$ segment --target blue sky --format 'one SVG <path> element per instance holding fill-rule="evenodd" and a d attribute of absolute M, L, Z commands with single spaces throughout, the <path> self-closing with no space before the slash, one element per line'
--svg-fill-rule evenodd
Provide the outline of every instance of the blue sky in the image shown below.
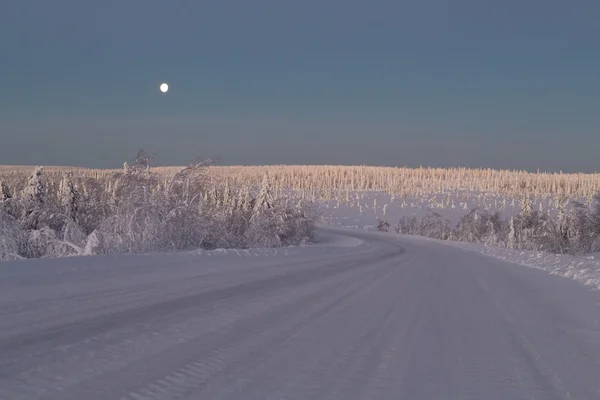
<path fill-rule="evenodd" d="M 596 0 L 515 0 L 495 1 L 471 0 L 367 1 L 345 0 L 162 1 L 4 0 L 0 6 L 0 74 L 4 78 L 0 92 L 0 164 L 80 165 L 94 167 L 116 167 L 132 157 L 138 148 L 159 152 L 158 163 L 183 164 L 199 155 L 221 157 L 223 164 L 341 164 L 461 166 L 576 171 L 597 171 L 600 143 L 600 3 Z M 171 89 L 165 96 L 157 89 L 162 80 L 169 83 Z"/>

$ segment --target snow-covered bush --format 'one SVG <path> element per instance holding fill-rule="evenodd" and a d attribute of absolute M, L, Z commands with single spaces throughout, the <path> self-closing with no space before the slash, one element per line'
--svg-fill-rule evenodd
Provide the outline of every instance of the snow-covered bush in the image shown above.
<path fill-rule="evenodd" d="M 2 181 L 0 181 L 0 203 L 2 203 L 12 198 L 12 195 L 9 187 L 7 183 Z"/>
<path fill-rule="evenodd" d="M 486 211 L 481 211 L 477 208 L 475 208 L 461 218 L 454 232 L 454 236 L 455 240 L 477 243 L 479 242 L 493 245 L 506 244 L 506 234 L 505 223 L 501 220 L 500 213 L 490 213 Z"/>
<path fill-rule="evenodd" d="M 7 259 L 17 259 L 23 257 L 20 255 L 22 246 L 25 240 L 26 235 L 26 231 L 22 229 L 20 223 L 12 216 L 0 210 L 0 260 Z"/>
<path fill-rule="evenodd" d="M 389 232 L 391 228 L 391 225 L 386 221 L 379 219 L 378 220 L 377 231 L 382 232 Z"/>
<path fill-rule="evenodd" d="M 576 201 L 572 202 L 572 210 L 565 222 L 566 228 L 563 228 L 564 234 L 568 239 L 571 245 L 571 253 L 578 254 L 596 252 L 600 252 L 600 195 L 595 195 L 589 205 L 584 204 Z"/>
<path fill-rule="evenodd" d="M 562 254 L 580 254 L 600 252 L 600 195 L 595 195 L 589 205 L 573 201 L 569 213 L 566 209 L 566 202 L 560 202 L 557 215 L 553 216 L 546 212 L 534 210 L 529 200 L 525 196 L 519 215 L 503 219 L 499 212 L 492 213 L 474 208 L 462 217 L 454 228 L 449 222 L 438 214 L 430 212 L 421 219 L 402 217 L 394 231 L 398 233 L 425 236 L 440 239 L 485 244 L 519 250 L 531 250 Z M 378 220 L 380 231 L 389 225 L 386 221 Z"/>
<path fill-rule="evenodd" d="M 182 169 L 169 178 L 153 173 L 149 166 L 149 158 L 141 151 L 133 163 L 103 179 L 90 177 L 76 177 L 68 173 L 50 180 L 44 176 L 42 167 L 37 167 L 16 197 L 12 195 L 7 184 L 0 185 L 2 195 L 0 203 L 0 259 L 25 257 L 30 258 L 119 253 L 133 253 L 195 249 L 270 247 L 300 244 L 311 238 L 316 214 L 309 201 L 301 201 L 291 208 L 289 199 L 277 198 L 266 173 L 256 197 L 251 196 L 252 187 L 232 187 L 228 179 L 218 179 L 208 174 L 205 166 L 213 161 L 198 162 Z"/>
<path fill-rule="evenodd" d="M 447 240 L 450 236 L 452 229 L 450 222 L 439 214 L 434 212 L 430 212 L 422 218 L 419 224 L 418 230 L 420 235 L 434 238 L 438 239 Z"/>
<path fill-rule="evenodd" d="M 396 229 L 395 229 L 397 233 L 412 235 L 420 235 L 419 228 L 419 223 L 418 219 L 414 216 L 410 217 L 403 216 L 399 221 Z"/>
<path fill-rule="evenodd" d="M 294 245 L 300 244 L 312 238 L 316 214 L 315 210 L 308 207 L 310 203 L 300 200 L 294 208 L 288 206 L 285 201 L 276 201 L 273 196 L 268 175 L 265 171 L 259 194 L 253 204 L 253 208 L 247 225 L 247 229 L 244 233 L 244 247 L 274 247 Z"/>
<path fill-rule="evenodd" d="M 45 215 L 46 197 L 46 188 L 42 178 L 43 167 L 38 166 L 27 182 L 27 184 L 23 190 L 20 197 L 24 208 L 24 212 L 22 219 L 27 229 L 37 230 L 42 224 L 42 219 Z"/>

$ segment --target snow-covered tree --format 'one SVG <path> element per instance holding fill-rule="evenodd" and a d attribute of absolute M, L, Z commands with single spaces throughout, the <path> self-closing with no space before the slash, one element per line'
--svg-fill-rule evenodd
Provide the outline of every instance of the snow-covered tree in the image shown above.
<path fill-rule="evenodd" d="M 45 203 L 46 197 L 46 192 L 44 183 L 42 179 L 43 166 L 37 166 L 28 181 L 27 184 L 23 190 L 21 196 L 24 200 L 32 203 L 41 207 Z"/>
<path fill-rule="evenodd" d="M 24 211 L 23 220 L 27 228 L 32 229 L 38 229 L 41 223 L 40 219 L 44 211 L 44 207 L 46 204 L 46 188 L 42 178 L 43 166 L 37 166 L 27 183 L 21 194 L 21 197 L 24 203 Z"/>
<path fill-rule="evenodd" d="M 512 249 L 516 249 L 517 243 L 516 231 L 515 228 L 514 217 L 511 217 L 509 223 L 509 230 L 507 244 L 507 248 Z"/>
<path fill-rule="evenodd" d="M 259 213 L 263 210 L 273 208 L 274 200 L 271 191 L 271 186 L 269 178 L 267 171 L 266 170 L 263 176 L 263 179 L 259 193 L 256 199 L 256 202 L 254 206 L 254 213 Z"/>
<path fill-rule="evenodd" d="M 229 182 L 229 179 L 226 179 L 225 185 L 223 193 L 223 206 L 227 208 L 231 206 L 232 197 L 231 194 L 231 190 Z"/>
<path fill-rule="evenodd" d="M 72 180 L 72 173 L 67 173 L 63 178 L 60 183 L 59 190 L 59 199 L 60 203 L 64 210 L 65 215 L 77 222 L 78 203 L 79 199 L 79 194 Z"/>
<path fill-rule="evenodd" d="M 0 260 L 6 260 L 23 258 L 20 254 L 26 235 L 26 231 L 23 230 L 21 225 L 16 219 L 0 210 Z"/>
<path fill-rule="evenodd" d="M 533 208 L 531 199 L 529 195 L 525 195 L 522 201 L 522 206 L 520 215 L 526 217 L 532 215 L 533 211 Z"/>
<path fill-rule="evenodd" d="M 249 211 L 252 206 L 251 202 L 252 203 L 248 187 L 247 186 L 243 186 L 240 190 L 240 192 L 238 196 L 238 208 L 243 211 Z"/>
<path fill-rule="evenodd" d="M 419 234 L 425 236 L 434 238 L 444 240 L 448 239 L 452 230 L 450 223 L 447 219 L 443 218 L 440 214 L 433 212 L 429 212 L 426 216 L 421 219 L 419 226 Z"/>
<path fill-rule="evenodd" d="M 560 201 L 557 205 L 557 224 L 558 232 L 565 238 L 567 238 L 568 234 L 569 223 L 566 210 L 566 201 Z"/>
<path fill-rule="evenodd" d="M 3 202 L 11 198 L 12 198 L 12 194 L 8 185 L 6 182 L 0 181 L 0 202 Z"/>
<path fill-rule="evenodd" d="M 390 230 L 391 225 L 386 221 L 378 218 L 378 220 L 377 231 L 382 232 L 389 232 Z"/>

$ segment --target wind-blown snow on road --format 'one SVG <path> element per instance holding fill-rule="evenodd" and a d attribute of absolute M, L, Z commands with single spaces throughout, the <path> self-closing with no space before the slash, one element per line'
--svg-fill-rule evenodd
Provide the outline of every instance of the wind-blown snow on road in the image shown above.
<path fill-rule="evenodd" d="M 324 243 L 283 254 L 195 256 L 190 254 L 38 260 L 0 263 L 0 399 L 242 399 L 246 400 L 337 399 L 600 399 L 600 294 L 573 281 L 429 241 L 412 238 L 327 228 L 320 231 Z"/>

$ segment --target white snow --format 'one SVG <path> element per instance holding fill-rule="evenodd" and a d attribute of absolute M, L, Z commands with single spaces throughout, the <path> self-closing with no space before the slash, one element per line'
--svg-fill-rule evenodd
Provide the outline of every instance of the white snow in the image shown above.
<path fill-rule="evenodd" d="M 596 289 L 600 289 L 600 260 L 597 255 L 574 256 L 553 254 L 542 252 L 532 251 L 514 250 L 481 244 L 446 241 L 439 241 L 442 243 L 459 248 L 480 253 L 489 256 L 521 265 L 542 270 L 553 274 L 573 279 L 585 285 L 591 286 Z"/>
<path fill-rule="evenodd" d="M 352 400 L 405 398 L 418 400 L 441 399 L 597 399 L 600 364 L 600 292 L 588 290 L 572 281 L 422 238 L 332 228 L 319 230 L 319 245 L 269 250 L 225 250 L 127 256 L 97 256 L 1 262 L 0 274 L 0 399 L 219 399 L 223 400 L 304 399 Z"/>
<path fill-rule="evenodd" d="M 600 254 L 594 254 L 578 256 L 553 254 L 544 252 L 532 251 L 514 250 L 477 243 L 472 243 L 449 241 L 441 241 L 429 238 L 419 237 L 420 239 L 438 242 L 446 245 L 471 251 L 524 266 L 534 268 L 545 271 L 551 274 L 569 278 L 595 289 L 600 289 Z M 335 209 L 326 204 L 322 208 L 323 215 L 320 223 L 325 225 L 346 228 L 361 231 L 375 231 L 376 227 L 373 222 L 377 216 L 371 215 L 360 215 L 358 208 L 341 206 Z M 427 212 L 419 208 L 415 211 L 393 207 L 392 212 L 394 217 L 413 215 L 422 216 Z M 437 210 L 452 221 L 458 221 L 459 216 L 464 214 L 465 210 L 447 209 L 445 210 Z M 364 196 L 368 198 L 385 199 L 388 195 L 381 193 L 371 193 Z M 397 222 L 392 218 L 384 218 L 393 223 Z M 398 235 L 391 231 L 388 235 Z M 515 214 L 516 210 L 511 210 L 511 214 Z M 471 207 L 477 203 L 471 203 Z M 382 214 L 376 214 L 382 218 Z"/>

